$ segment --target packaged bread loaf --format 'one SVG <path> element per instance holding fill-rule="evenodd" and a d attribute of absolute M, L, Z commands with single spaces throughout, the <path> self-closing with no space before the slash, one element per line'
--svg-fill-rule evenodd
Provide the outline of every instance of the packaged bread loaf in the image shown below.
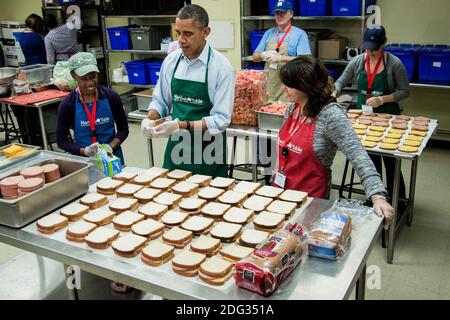
<path fill-rule="evenodd" d="M 331 260 L 336 260 L 342 255 L 350 237 L 352 226 L 350 217 L 348 214 L 331 210 L 322 214 L 320 218 L 310 232 L 308 232 L 308 245 L 309 255 L 312 256 L 323 258 Z"/>
<path fill-rule="evenodd" d="M 252 254 L 241 260 L 236 264 L 234 277 L 236 281 L 237 286 L 253 291 L 265 296 L 269 295 L 277 289 L 279 285 L 283 282 L 307 254 L 307 243 L 306 238 L 303 234 L 303 229 L 299 223 L 289 224 L 285 229 L 278 231 L 272 235 L 266 240 L 257 245 Z"/>

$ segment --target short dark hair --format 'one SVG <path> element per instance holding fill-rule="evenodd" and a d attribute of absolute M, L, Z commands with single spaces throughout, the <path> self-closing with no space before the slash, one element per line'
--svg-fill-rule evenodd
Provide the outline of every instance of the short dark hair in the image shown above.
<path fill-rule="evenodd" d="M 53 29 L 57 27 L 58 25 L 58 23 L 56 17 L 52 14 L 46 14 L 44 17 L 45 25 L 46 25 L 48 29 Z"/>
<path fill-rule="evenodd" d="M 316 117 L 325 106 L 335 100 L 332 96 L 332 86 L 330 86 L 328 72 L 327 68 L 317 59 L 311 56 L 299 56 L 282 67 L 280 71 L 280 77 L 283 84 L 290 88 L 294 88 L 305 93 L 308 97 L 308 102 L 306 106 L 304 106 L 304 114 L 309 117 Z"/>
<path fill-rule="evenodd" d="M 26 18 L 25 23 L 26 27 L 31 29 L 35 32 L 42 34 L 44 34 L 44 28 L 45 30 L 44 21 L 39 15 L 35 14 L 31 14 Z"/>
<path fill-rule="evenodd" d="M 191 4 L 184 7 L 178 12 L 177 17 L 178 18 L 182 20 L 191 19 L 193 19 L 195 24 L 196 22 L 202 29 L 208 27 L 209 25 L 209 18 L 208 14 L 204 8 L 198 5 L 192 4 Z"/>

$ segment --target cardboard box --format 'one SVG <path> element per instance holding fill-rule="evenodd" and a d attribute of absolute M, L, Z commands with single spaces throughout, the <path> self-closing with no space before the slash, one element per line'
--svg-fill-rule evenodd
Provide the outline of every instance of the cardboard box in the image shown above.
<path fill-rule="evenodd" d="M 100 145 L 99 148 L 97 155 L 97 165 L 98 167 L 103 173 L 106 176 L 112 177 L 122 172 L 123 167 L 122 166 L 120 158 L 117 157 L 108 153 L 105 147 L 105 145 Z"/>
<path fill-rule="evenodd" d="M 318 40 L 318 55 L 319 59 L 343 59 L 345 50 L 348 44 L 348 39 L 344 38 L 334 38 L 332 39 Z"/>

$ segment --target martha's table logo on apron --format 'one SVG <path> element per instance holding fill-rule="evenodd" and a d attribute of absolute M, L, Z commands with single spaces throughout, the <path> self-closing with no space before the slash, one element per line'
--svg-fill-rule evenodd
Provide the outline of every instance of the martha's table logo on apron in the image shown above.
<path fill-rule="evenodd" d="M 203 105 L 204 103 L 205 102 L 201 99 L 194 99 L 190 97 L 186 97 L 179 95 L 175 94 L 174 97 L 174 101 L 177 102 L 192 104 L 199 105 Z"/>
<path fill-rule="evenodd" d="M 100 118 L 97 118 L 96 123 L 96 125 L 102 125 L 110 123 L 110 118 L 108 117 L 104 117 Z M 80 121 L 80 126 L 83 127 L 90 127 L 90 125 L 89 121 Z"/>

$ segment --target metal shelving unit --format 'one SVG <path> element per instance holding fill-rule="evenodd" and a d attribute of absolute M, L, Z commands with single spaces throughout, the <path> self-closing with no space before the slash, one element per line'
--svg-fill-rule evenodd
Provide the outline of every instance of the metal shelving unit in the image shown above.
<path fill-rule="evenodd" d="M 450 89 L 450 85 L 442 85 L 432 84 L 414 83 L 410 83 L 410 87 L 417 88 L 424 88 L 441 89 Z"/>

